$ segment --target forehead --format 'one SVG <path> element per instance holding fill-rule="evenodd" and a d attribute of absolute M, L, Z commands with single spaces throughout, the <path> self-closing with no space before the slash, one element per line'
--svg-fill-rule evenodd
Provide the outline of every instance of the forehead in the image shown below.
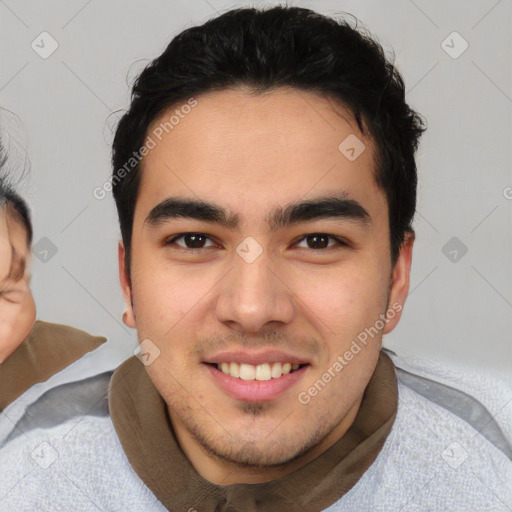
<path fill-rule="evenodd" d="M 374 148 L 371 140 L 362 135 L 348 109 L 331 99 L 321 97 L 313 93 L 287 88 L 282 88 L 257 96 L 245 89 L 224 90 L 201 95 L 196 98 L 197 104 L 193 108 L 181 109 L 186 102 L 174 106 L 156 119 L 149 128 L 147 135 L 155 145 L 143 159 L 142 174 L 136 209 L 146 211 L 170 195 L 183 195 L 231 203 L 233 211 L 245 211 L 248 216 L 255 216 L 257 206 L 268 210 L 268 204 L 287 203 L 305 196 L 317 196 L 340 191 L 359 201 L 365 196 L 382 196 L 374 181 Z M 355 158 L 347 158 L 345 141 L 359 153 Z"/>

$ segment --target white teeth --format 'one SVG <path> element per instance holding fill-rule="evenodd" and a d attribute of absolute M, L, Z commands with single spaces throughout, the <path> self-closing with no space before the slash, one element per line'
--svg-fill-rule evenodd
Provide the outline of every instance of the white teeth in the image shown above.
<path fill-rule="evenodd" d="M 253 380 L 255 379 L 256 371 L 255 366 L 243 363 L 240 366 L 240 376 L 239 374 L 240 379 L 245 380 Z"/>
<path fill-rule="evenodd" d="M 251 364 L 231 362 L 232 363 L 225 362 L 217 364 L 217 368 L 225 374 L 237 378 L 244 380 L 252 380 L 265 381 L 281 377 L 283 375 L 289 374 L 292 370 L 296 370 L 299 368 L 299 364 L 283 363 L 278 362 L 272 363 L 264 363 L 256 366 Z"/>
<path fill-rule="evenodd" d="M 274 363 L 272 366 L 271 377 L 274 378 L 278 378 L 282 376 L 282 367 L 281 363 Z"/>
<path fill-rule="evenodd" d="M 257 381 L 266 381 L 271 379 L 271 372 L 270 365 L 266 363 L 264 364 L 258 365 L 256 368 L 256 374 L 255 376 Z"/>
<path fill-rule="evenodd" d="M 239 378 L 240 376 L 240 367 L 239 363 L 235 362 L 231 362 L 229 365 L 229 372 L 232 377 Z"/>

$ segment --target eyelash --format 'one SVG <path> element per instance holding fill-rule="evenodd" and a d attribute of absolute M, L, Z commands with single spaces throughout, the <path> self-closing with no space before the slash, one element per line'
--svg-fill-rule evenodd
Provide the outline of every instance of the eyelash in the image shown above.
<path fill-rule="evenodd" d="M 336 242 L 337 246 L 332 246 L 324 248 L 316 249 L 310 249 L 311 251 L 320 252 L 324 252 L 328 250 L 338 249 L 344 247 L 350 247 L 349 243 L 343 239 L 336 236 L 318 232 L 319 233 L 312 233 L 305 235 L 296 242 L 294 243 L 297 244 L 305 240 L 309 237 L 316 236 L 326 237 Z M 173 244 L 178 240 L 188 235 L 195 235 L 207 238 L 207 239 L 212 240 L 209 236 L 203 233 L 193 232 L 187 232 L 174 236 L 169 239 L 165 240 L 164 245 L 169 246 Z M 186 251 L 201 252 L 206 251 L 212 247 L 190 248 L 179 246 L 178 247 Z"/>

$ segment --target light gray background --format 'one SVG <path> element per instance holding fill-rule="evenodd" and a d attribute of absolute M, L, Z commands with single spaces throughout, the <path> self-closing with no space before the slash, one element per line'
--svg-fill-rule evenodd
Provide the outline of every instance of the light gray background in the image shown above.
<path fill-rule="evenodd" d="M 407 101 L 429 121 L 417 158 L 420 179 L 418 211 L 414 226 L 417 234 L 411 280 L 411 290 L 401 323 L 383 342 L 402 356 L 434 357 L 510 374 L 512 367 L 512 56 L 511 0 L 448 1 L 440 0 L 338 1 L 295 1 L 288 4 L 312 8 L 325 14 L 353 13 L 387 49 L 395 52 L 397 64 L 407 84 Z M 112 196 L 99 201 L 91 192 L 109 178 L 111 129 L 118 117 L 111 113 L 129 106 L 129 84 L 148 61 L 158 55 L 178 32 L 235 6 L 272 5 L 277 2 L 226 2 L 219 0 L 86 1 L 26 1 L 0 0 L 0 106 L 16 113 L 25 127 L 27 148 L 32 164 L 30 179 L 20 189 L 32 207 L 36 242 L 47 236 L 59 251 L 45 263 L 33 258 L 33 285 L 39 319 L 68 324 L 108 337 L 114 353 L 128 358 L 136 344 L 135 334 L 121 323 L 123 304 L 117 278 L 117 243 L 119 234 Z M 60 45 L 51 56 L 43 60 L 30 46 L 46 30 Z M 455 236 L 469 249 L 462 258 L 459 247 L 455 263 L 442 253 L 444 245 Z M 470 46 L 456 59 L 447 54 L 441 44 L 452 46 L 452 53 L 462 49 L 461 41 L 448 36 L 456 30 Z"/>

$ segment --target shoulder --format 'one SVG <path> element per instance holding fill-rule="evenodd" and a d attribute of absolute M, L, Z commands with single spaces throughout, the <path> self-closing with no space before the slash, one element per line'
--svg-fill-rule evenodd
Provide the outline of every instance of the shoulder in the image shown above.
<path fill-rule="evenodd" d="M 20 506 L 34 510 L 128 510 L 165 510 L 134 472 L 125 456 L 109 416 L 86 415 L 48 429 L 36 429 L 23 436 L 17 438 L 0 450 L 0 474 L 4 475 L 0 483 L 0 511 L 20 510 Z"/>
<path fill-rule="evenodd" d="M 106 337 L 90 335 L 86 332 L 70 326 L 51 323 L 40 321 L 36 321 L 28 336 L 0 367 L 0 409 L 4 409 L 33 385 L 47 380 L 82 357 L 86 353 L 93 351 L 106 342 Z"/>
<path fill-rule="evenodd" d="M 68 413 L 85 415 L 96 402 L 101 402 L 108 391 L 108 383 L 107 374 L 111 373 L 125 360 L 126 355 L 119 352 L 115 345 L 110 343 L 103 343 L 95 349 L 86 353 L 75 361 L 46 379 L 32 385 L 11 402 L 0 415 L 0 448 L 4 443 L 34 427 L 47 427 L 66 420 Z M 4 390 L 1 385 L 7 374 L 0 372 L 0 389 Z M 23 373 L 30 373 L 30 366 L 23 366 Z M 52 357 L 53 351 L 47 350 L 48 354 Z"/>
<path fill-rule="evenodd" d="M 485 386 L 495 387 L 501 401 L 488 403 L 480 398 L 487 393 L 483 391 L 478 399 L 470 393 L 470 386 L 453 386 L 439 380 L 432 372 L 424 371 L 414 373 L 413 368 L 409 366 L 405 375 L 396 360 L 399 396 L 397 415 L 392 430 L 376 460 L 360 480 L 345 497 L 345 504 L 360 503 L 360 510 L 384 511 L 395 510 L 481 510 L 506 511 L 512 508 L 512 465 L 507 427 L 510 423 L 505 417 L 504 408 L 512 404 L 509 390 L 498 381 Z M 342 499 L 338 507 L 331 510 L 345 510 Z"/>

